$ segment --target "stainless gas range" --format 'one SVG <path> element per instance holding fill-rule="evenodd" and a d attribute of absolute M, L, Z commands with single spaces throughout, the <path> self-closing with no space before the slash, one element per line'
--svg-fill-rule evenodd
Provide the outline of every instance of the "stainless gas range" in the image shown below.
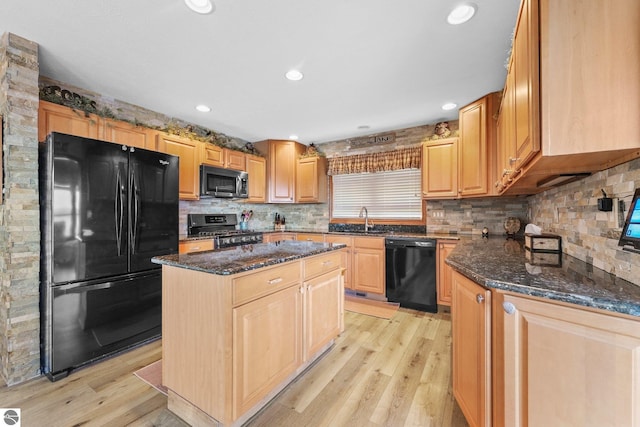
<path fill-rule="evenodd" d="M 195 237 L 212 238 L 214 242 L 214 248 L 217 249 L 248 244 L 261 243 L 264 237 L 261 232 L 246 230 L 236 230 L 238 223 L 236 214 L 188 214 L 187 218 L 188 232 L 188 237 Z"/>

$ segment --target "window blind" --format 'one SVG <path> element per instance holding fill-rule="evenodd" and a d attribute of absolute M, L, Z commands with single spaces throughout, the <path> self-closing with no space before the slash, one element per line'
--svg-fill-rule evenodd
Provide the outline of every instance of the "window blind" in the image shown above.
<path fill-rule="evenodd" d="M 370 218 L 401 219 L 422 220 L 421 177 L 421 169 L 403 169 L 403 170 L 369 173 L 333 175 L 332 218 L 357 218 L 361 207 L 366 206 Z"/>

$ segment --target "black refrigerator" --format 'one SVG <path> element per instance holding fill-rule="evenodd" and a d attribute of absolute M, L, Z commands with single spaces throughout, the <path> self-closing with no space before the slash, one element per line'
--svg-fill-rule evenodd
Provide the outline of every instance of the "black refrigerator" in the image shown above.
<path fill-rule="evenodd" d="M 96 140 L 52 132 L 39 148 L 39 178 L 41 221 L 41 369 L 52 381 L 64 377 L 73 369 L 159 337 L 161 333 L 161 269 L 150 261 L 155 256 L 178 253 L 178 158 L 170 155 Z"/>

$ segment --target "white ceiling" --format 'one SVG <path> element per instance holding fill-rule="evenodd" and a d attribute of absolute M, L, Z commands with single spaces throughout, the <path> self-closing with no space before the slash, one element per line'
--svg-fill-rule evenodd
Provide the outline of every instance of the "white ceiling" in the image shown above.
<path fill-rule="evenodd" d="M 473 0 L 479 7 L 474 19 L 456 27 L 446 24 L 446 16 L 459 0 L 214 0 L 215 12 L 201 16 L 189 10 L 181 0 L 0 0 L 0 33 L 10 32 L 38 43 L 42 75 L 249 141 L 271 138 L 284 139 L 295 133 L 303 143 L 322 142 L 456 119 L 458 110 L 446 112 L 440 108 L 447 101 L 461 106 L 503 86 L 512 33 L 520 0 Z M 306 75 L 302 81 L 290 82 L 283 77 L 290 68 L 298 68 Z M 193 107 L 207 103 L 213 111 L 199 114 Z"/>

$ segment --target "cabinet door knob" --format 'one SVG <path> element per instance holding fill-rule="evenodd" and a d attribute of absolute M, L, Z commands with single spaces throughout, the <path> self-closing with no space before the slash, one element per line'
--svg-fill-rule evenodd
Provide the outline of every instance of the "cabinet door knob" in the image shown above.
<path fill-rule="evenodd" d="M 506 313 L 510 315 L 515 313 L 516 309 L 515 305 L 509 302 L 503 302 L 503 308 Z"/>
<path fill-rule="evenodd" d="M 484 300 L 485 299 L 483 295 L 482 294 L 478 294 L 477 293 L 476 298 L 477 303 L 481 304 Z"/>

